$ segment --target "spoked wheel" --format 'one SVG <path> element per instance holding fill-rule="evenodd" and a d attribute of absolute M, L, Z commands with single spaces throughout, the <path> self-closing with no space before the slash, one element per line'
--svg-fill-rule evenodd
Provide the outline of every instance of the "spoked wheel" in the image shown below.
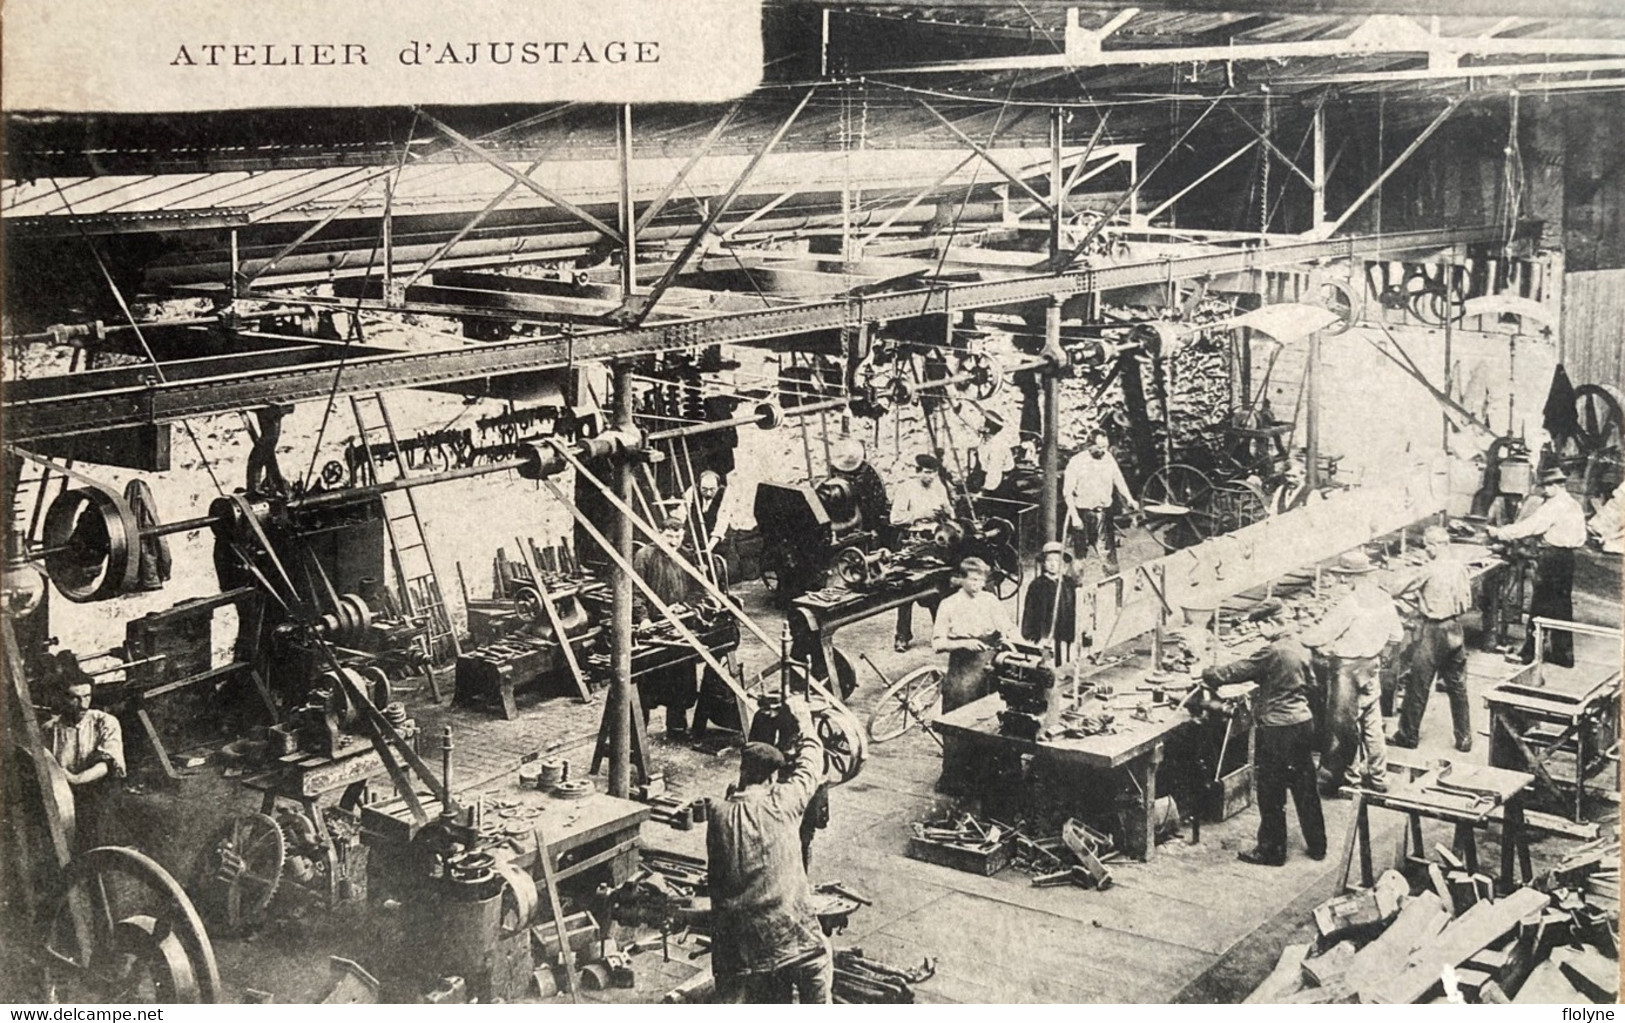
<path fill-rule="evenodd" d="M 885 742 L 904 734 L 917 720 L 930 721 L 940 712 L 943 670 L 934 666 L 923 666 L 895 681 L 881 696 L 868 719 L 867 728 L 871 740 L 877 743 Z"/>
<path fill-rule="evenodd" d="M 1572 448 L 1564 453 L 1584 457 L 1611 452 L 1617 457 L 1622 448 L 1622 435 L 1625 431 L 1625 412 L 1622 408 L 1620 391 L 1605 385 L 1585 384 L 1576 388 L 1574 393 L 1577 425 L 1577 431 L 1570 439 Z"/>
<path fill-rule="evenodd" d="M 1206 538 L 1211 533 L 1205 510 L 1213 486 L 1206 474 L 1187 464 L 1173 463 L 1152 473 L 1142 486 L 1142 503 L 1145 528 L 1164 549 L 1170 551 L 1190 546 Z"/>
<path fill-rule="evenodd" d="M 236 817 L 217 833 L 200 858 L 193 888 L 198 895 L 198 905 L 222 934 L 241 935 L 252 933 L 264 923 L 267 910 L 279 887 L 286 859 L 287 845 L 283 832 L 277 821 L 262 813 L 246 813 Z"/>
<path fill-rule="evenodd" d="M 209 937 L 190 899 L 171 875 L 154 860 L 132 849 L 108 846 L 90 850 L 70 865 L 65 891 L 56 909 L 44 949 L 46 994 L 59 1002 L 103 1002 L 216 1003 L 221 992 L 218 969 Z"/>

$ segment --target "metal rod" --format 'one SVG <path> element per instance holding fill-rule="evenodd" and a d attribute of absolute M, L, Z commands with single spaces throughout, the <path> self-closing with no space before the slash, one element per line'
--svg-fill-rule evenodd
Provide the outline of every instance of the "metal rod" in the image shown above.
<path fill-rule="evenodd" d="M 553 205 L 594 228 L 616 243 L 621 243 L 625 240 L 620 232 L 572 202 L 520 172 L 470 139 L 426 112 L 418 110 L 420 116 L 448 138 Z"/>
<path fill-rule="evenodd" d="M 750 179 L 763 160 L 768 156 L 787 133 L 816 91 L 816 86 L 807 91 L 797 105 L 747 164 L 725 194 L 717 201 L 699 229 L 690 236 L 679 254 L 651 289 L 635 320 L 638 325 L 642 324 L 652 312 L 659 300 L 674 282 L 685 266 Z"/>
<path fill-rule="evenodd" d="M 1435 118 L 1379 175 L 1344 211 L 1332 225 L 1327 234 L 1336 233 L 1381 187 L 1445 122 L 1464 101 L 1465 97 L 1459 97 L 1451 100 Z"/>
<path fill-rule="evenodd" d="M 1047 212 L 1053 212 L 1049 201 L 1018 175 L 1004 166 L 984 147 L 972 138 L 930 104 L 921 100 L 920 105 L 931 114 L 958 139 L 973 150 L 1005 178 L 1025 192 Z"/>

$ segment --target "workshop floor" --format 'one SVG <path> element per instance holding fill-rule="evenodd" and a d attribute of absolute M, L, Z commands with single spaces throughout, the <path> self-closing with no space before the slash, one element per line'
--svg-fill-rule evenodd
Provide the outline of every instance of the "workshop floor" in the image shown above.
<path fill-rule="evenodd" d="M 1151 863 L 1114 862 L 1110 889 L 1033 888 L 1026 875 L 1013 870 L 988 878 L 914 861 L 904 855 L 910 825 L 949 801 L 933 792 L 941 762 L 935 741 L 918 730 L 872 749 L 861 777 L 833 792 L 831 826 L 814 842 L 812 882 L 841 880 L 875 902 L 855 913 L 836 943 L 904 967 L 935 959 L 936 977 L 915 986 L 919 1000 L 943 1002 L 1231 1002 L 1243 999 L 1272 967 L 1285 943 L 1309 940 L 1313 905 L 1334 893 L 1342 872 L 1337 855 L 1351 815 L 1347 801 L 1326 804 L 1333 856 L 1318 864 L 1304 856 L 1294 821 L 1288 864 L 1278 869 L 1238 863 L 1235 853 L 1251 845 L 1258 818 L 1251 809 L 1219 825 L 1204 825 L 1197 845 L 1184 833 L 1159 846 Z M 228 995 L 236 1001 L 257 990 L 282 1003 L 320 1000 L 334 985 L 328 956 L 349 958 L 384 977 L 412 945 L 402 939 L 397 910 L 377 904 L 332 914 L 283 896 L 270 923 L 252 940 L 219 939 L 216 946 Z M 412 708 L 432 750 L 442 723 L 453 726 L 457 778 L 464 785 L 507 771 L 531 751 L 566 756 L 579 772 L 588 766 L 602 705 L 562 697 L 522 700 L 515 722 L 418 701 Z M 181 878 L 211 830 L 229 813 L 257 808 L 257 794 L 248 792 L 211 760 L 193 770 L 177 789 L 148 788 L 127 797 L 138 811 L 125 816 L 126 840 L 148 850 Z M 652 767 L 664 771 L 671 794 L 685 799 L 720 794 L 738 771 L 734 753 L 714 742 L 704 749 L 667 742 L 659 712 L 651 723 Z M 635 956 L 636 989 L 586 994 L 588 1001 L 652 1002 L 706 963 L 686 942 L 665 961 L 657 950 Z M 864 651 L 892 678 L 932 658 L 923 639 L 903 655 L 891 649 L 892 619 L 890 615 L 842 630 L 839 645 L 854 657 Z M 1582 568 L 1576 616 L 1602 622 L 1618 620 L 1617 558 Z M 1485 730 L 1480 693 L 1516 669 L 1497 655 L 1473 652 L 1468 665 L 1476 728 Z M 1442 697 L 1431 700 L 1420 750 L 1406 757 L 1424 762 L 1450 755 L 1448 710 Z M 703 829 L 682 832 L 651 822 L 642 829 L 645 846 L 703 856 Z M 884 686 L 862 662 L 854 709 L 865 716 Z M 741 593 L 749 609 L 772 635 L 780 623 L 757 586 Z M 1398 816 L 1376 814 L 1378 864 L 1394 846 Z M 1617 664 L 1617 648 L 1595 640 L 1580 643 L 1581 660 Z M 1547 838 L 1535 844 L 1536 865 L 1562 855 L 1563 840 Z M 746 646 L 741 652 L 748 666 L 763 663 L 766 652 Z M 1449 841 L 1443 827 L 1427 832 L 1427 841 Z M 917 611 L 916 633 L 925 637 L 928 618 Z M 388 1000 L 414 997 L 415 992 L 385 990 Z M 1482 851 L 1486 863 L 1496 863 L 1493 839 Z M 1482 738 L 1469 760 L 1481 761 L 1487 744 Z"/>

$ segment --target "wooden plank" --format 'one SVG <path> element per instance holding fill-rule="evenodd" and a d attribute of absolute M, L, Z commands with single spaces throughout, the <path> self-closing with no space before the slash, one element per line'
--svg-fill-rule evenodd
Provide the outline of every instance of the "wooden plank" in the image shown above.
<path fill-rule="evenodd" d="M 1445 904 L 1434 894 L 1425 892 L 1408 902 L 1384 933 L 1359 950 L 1344 976 L 1344 982 L 1361 995 L 1361 1001 L 1369 1001 L 1365 994 L 1384 984 L 1400 971 L 1413 950 L 1434 938 L 1449 923 L 1451 916 Z"/>
<path fill-rule="evenodd" d="M 1405 968 L 1388 983 L 1369 992 L 1373 1001 L 1391 1004 L 1410 1004 L 1420 1001 L 1438 981 L 1444 966 L 1457 966 L 1513 929 L 1523 918 L 1549 905 L 1549 896 L 1532 888 L 1524 887 L 1495 902 L 1480 902 L 1448 925 L 1432 940 L 1417 949 Z"/>
<path fill-rule="evenodd" d="M 1245 1000 L 1242 1004 L 1273 1004 L 1296 993 L 1303 987 L 1302 963 L 1312 947 L 1308 944 L 1287 945 L 1282 952 L 1274 969 Z"/>
<path fill-rule="evenodd" d="M 560 947 L 560 964 L 565 975 L 566 987 L 574 1003 L 580 1004 L 579 982 L 575 970 L 574 953 L 569 943 L 565 916 L 562 909 L 553 862 L 543 835 L 539 821 L 532 830 L 538 854 L 538 861 L 550 907 Z"/>

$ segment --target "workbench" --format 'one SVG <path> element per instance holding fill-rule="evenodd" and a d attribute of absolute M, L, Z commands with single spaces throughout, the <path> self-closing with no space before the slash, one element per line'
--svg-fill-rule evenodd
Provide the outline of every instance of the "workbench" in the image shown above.
<path fill-rule="evenodd" d="M 243 778 L 244 786 L 263 792 L 260 813 L 278 821 L 278 801 L 294 803 L 311 826 L 309 831 L 325 865 L 326 889 L 324 895 L 329 909 L 347 901 L 361 902 L 367 900 L 367 851 L 355 843 L 353 823 L 355 811 L 365 800 L 370 780 L 387 775 L 380 753 L 369 743 L 357 741 L 349 745 L 338 758 L 300 751 L 277 758 L 275 767 L 261 774 Z M 335 835 L 328 816 L 336 807 L 337 819 L 348 818 L 353 824 L 342 832 L 350 837 L 341 841 Z M 336 803 L 328 797 L 343 790 Z"/>
<path fill-rule="evenodd" d="M 1620 668 L 1582 662 L 1571 668 L 1538 662 L 1524 667 L 1485 694 L 1490 730 L 1488 761 L 1491 766 L 1532 772 L 1537 795 L 1548 799 L 1576 823 L 1585 821 L 1586 781 L 1614 767 L 1617 772 L 1621 684 Z M 1613 784 L 1602 787 L 1617 792 L 1617 773 Z"/>
<path fill-rule="evenodd" d="M 1133 826 L 1126 829 L 1125 852 L 1147 862 L 1155 851 L 1155 809 L 1158 771 L 1170 740 L 1196 729 L 1196 722 L 1184 708 L 1163 704 L 1151 709 L 1150 720 L 1138 720 L 1128 711 L 1116 712 L 1115 732 L 1086 737 L 1030 740 L 999 734 L 998 714 L 1005 704 L 995 693 L 938 718 L 931 725 L 943 738 L 943 769 L 939 790 L 953 794 L 982 795 L 1012 775 L 1011 766 L 1026 754 L 1061 776 L 1108 777 L 1116 787 L 1125 774 L 1136 792 L 1137 807 Z M 1119 692 L 1133 689 L 1133 680 L 1145 671 L 1118 667 L 1092 676 L 1094 682 L 1110 679 Z M 1097 785 L 1080 785 L 1074 792 L 1101 791 Z"/>
<path fill-rule="evenodd" d="M 1369 816 L 1371 808 L 1386 809 L 1406 814 L 1409 818 L 1404 840 L 1410 854 L 1426 856 L 1420 828 L 1422 817 L 1453 823 L 1456 843 L 1468 872 L 1478 872 L 1475 830 L 1499 823 L 1501 830 L 1501 867 L 1497 885 L 1504 894 L 1520 886 L 1513 880 L 1515 857 L 1521 883 L 1529 883 L 1533 875 L 1524 818 L 1525 801 L 1534 777 L 1529 774 L 1487 766 L 1449 762 L 1446 768 L 1437 767 L 1392 787 L 1386 794 L 1364 789 L 1355 793 L 1353 814 L 1341 856 L 1345 889 L 1355 852 L 1359 855 L 1362 885 L 1369 888 L 1374 885 Z"/>
<path fill-rule="evenodd" d="M 457 794 L 465 809 L 479 804 L 483 796 L 482 839 L 500 861 L 505 860 L 539 877 L 534 827 L 540 824 L 556 870 L 554 877 L 560 882 L 603 866 L 609 882 L 618 885 L 627 880 L 636 868 L 640 828 L 651 812 L 643 804 L 597 792 L 583 799 L 563 799 L 536 789 L 519 787 L 517 771 L 492 780 L 477 790 Z M 399 798 L 362 807 L 362 822 L 368 845 L 399 848 L 410 842 L 418 829 L 406 804 Z M 438 818 L 441 804 L 430 794 L 422 794 L 419 798 L 429 821 Z"/>
<path fill-rule="evenodd" d="M 791 631 L 791 656 L 798 660 L 814 658 L 813 674 L 828 678 L 843 662 L 836 655 L 833 639 L 839 629 L 899 607 L 923 601 L 931 606 L 952 592 L 954 568 L 945 566 L 913 573 L 903 585 L 868 591 L 829 588 L 804 594 L 793 599 L 788 620 Z M 854 676 L 850 683 L 843 680 L 843 688 L 856 681 Z"/>

